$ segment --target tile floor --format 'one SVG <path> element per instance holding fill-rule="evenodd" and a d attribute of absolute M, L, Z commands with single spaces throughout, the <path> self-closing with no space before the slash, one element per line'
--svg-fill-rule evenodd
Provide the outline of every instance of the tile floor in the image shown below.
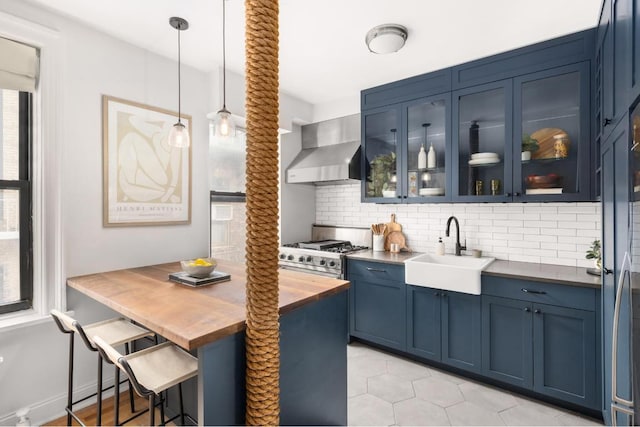
<path fill-rule="evenodd" d="M 353 426 L 396 425 L 402 426 L 461 425 L 522 426 L 562 425 L 571 426 L 602 425 L 600 421 L 513 393 L 450 374 L 368 346 L 354 341 L 348 347 L 348 423 Z"/>

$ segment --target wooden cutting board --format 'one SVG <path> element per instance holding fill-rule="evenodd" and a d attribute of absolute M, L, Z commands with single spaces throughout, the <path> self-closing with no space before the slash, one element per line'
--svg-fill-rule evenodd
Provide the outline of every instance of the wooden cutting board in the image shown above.
<path fill-rule="evenodd" d="M 570 149 L 570 142 L 567 134 L 564 130 L 557 128 L 544 128 L 538 130 L 531 134 L 531 138 L 536 139 L 539 144 L 539 150 L 532 152 L 531 159 L 555 159 L 555 136 L 564 136 L 566 139 L 565 143 L 568 153 Z"/>
<path fill-rule="evenodd" d="M 385 224 L 386 226 L 385 233 L 385 237 L 389 235 L 391 232 L 398 231 L 402 231 L 402 226 L 398 223 L 396 221 L 396 216 L 395 214 L 391 214 L 391 220 L 390 222 Z"/>
<path fill-rule="evenodd" d="M 406 250 L 411 251 L 411 249 L 406 246 L 406 239 L 404 235 L 401 231 L 393 231 L 386 237 L 385 242 L 385 246 L 384 244 L 385 251 L 390 251 L 390 246 L 395 243 L 399 245 L 400 250 Z"/>

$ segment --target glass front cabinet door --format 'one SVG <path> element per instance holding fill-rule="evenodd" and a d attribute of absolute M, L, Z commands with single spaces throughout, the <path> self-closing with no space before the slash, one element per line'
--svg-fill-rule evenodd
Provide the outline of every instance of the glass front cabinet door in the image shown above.
<path fill-rule="evenodd" d="M 589 68 L 586 62 L 520 77 L 514 80 L 514 166 L 513 175 L 514 195 L 518 195 L 521 201 L 548 201 L 552 200 L 571 201 L 588 200 L 590 197 L 592 172 L 588 166 L 590 162 L 589 99 Z"/>
<path fill-rule="evenodd" d="M 512 164 L 511 136 L 512 132 L 512 81 L 508 80 L 455 91 L 453 97 L 453 112 L 457 125 L 453 127 L 453 149 L 454 167 L 452 185 L 455 191 L 454 200 L 469 202 L 490 202 L 509 201 L 512 196 L 511 174 Z"/>
<path fill-rule="evenodd" d="M 402 141 L 403 134 L 400 124 L 401 109 L 397 107 L 370 111 L 363 114 L 362 127 L 363 140 L 364 144 L 363 150 L 364 156 L 362 176 L 362 201 L 381 203 L 396 203 L 400 201 L 403 193 L 403 182 L 399 176 L 400 168 L 400 141 Z"/>
<path fill-rule="evenodd" d="M 406 156 L 402 156 L 406 163 L 404 179 L 406 183 L 406 191 L 403 197 L 409 203 L 420 203 L 450 200 L 451 195 L 450 186 L 450 176 L 447 172 L 450 155 L 450 96 L 449 94 L 423 99 L 406 105 L 404 110 L 406 114 Z"/>

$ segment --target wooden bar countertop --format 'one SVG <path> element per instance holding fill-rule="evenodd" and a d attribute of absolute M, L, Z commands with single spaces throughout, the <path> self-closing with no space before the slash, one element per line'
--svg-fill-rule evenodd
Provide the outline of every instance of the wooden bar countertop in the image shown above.
<path fill-rule="evenodd" d="M 231 280 L 197 288 L 168 281 L 168 274 L 182 270 L 178 262 L 99 273 L 69 278 L 67 285 L 120 313 L 188 350 L 192 350 L 245 329 L 246 311 L 245 301 L 246 285 L 246 272 L 243 264 L 220 260 L 215 270 L 231 273 Z M 281 315 L 306 304 L 347 290 L 350 282 L 316 275 L 279 269 L 279 306 Z"/>

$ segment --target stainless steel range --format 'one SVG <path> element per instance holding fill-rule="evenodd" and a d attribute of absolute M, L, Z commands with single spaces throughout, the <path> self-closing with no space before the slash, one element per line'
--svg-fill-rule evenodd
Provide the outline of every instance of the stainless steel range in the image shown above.
<path fill-rule="evenodd" d="M 285 244 L 280 248 L 279 263 L 280 268 L 307 272 L 335 278 L 344 278 L 345 262 L 346 254 L 368 249 L 371 243 L 371 230 L 364 228 L 342 227 L 314 225 L 312 231 L 312 241 Z"/>

